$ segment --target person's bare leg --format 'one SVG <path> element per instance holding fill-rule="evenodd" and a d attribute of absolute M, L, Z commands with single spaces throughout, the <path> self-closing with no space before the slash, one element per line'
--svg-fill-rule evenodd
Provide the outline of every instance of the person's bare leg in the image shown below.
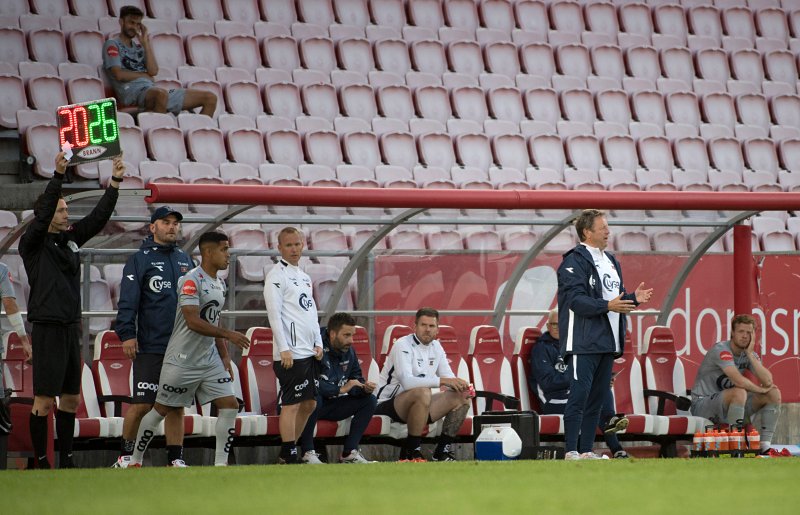
<path fill-rule="evenodd" d="M 187 89 L 184 97 L 182 109 L 185 110 L 191 110 L 201 106 L 200 114 L 209 116 L 213 116 L 217 105 L 217 98 L 215 94 L 209 91 L 194 89 Z"/>

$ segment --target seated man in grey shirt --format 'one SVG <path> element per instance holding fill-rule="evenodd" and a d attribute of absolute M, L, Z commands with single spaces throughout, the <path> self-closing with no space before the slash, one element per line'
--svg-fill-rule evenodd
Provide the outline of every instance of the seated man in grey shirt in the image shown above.
<path fill-rule="evenodd" d="M 183 110 L 191 110 L 201 106 L 201 114 L 212 116 L 216 108 L 217 98 L 212 92 L 195 89 L 185 89 L 181 88 L 166 90 L 154 85 L 154 78 L 158 73 L 158 64 L 152 49 L 147 28 L 141 23 L 144 13 L 136 6 L 125 6 L 120 9 L 120 32 L 117 37 L 108 39 L 103 48 L 103 67 L 109 78 L 118 100 L 123 107 L 135 105 L 146 111 L 165 113 L 169 111 L 176 115 Z"/>

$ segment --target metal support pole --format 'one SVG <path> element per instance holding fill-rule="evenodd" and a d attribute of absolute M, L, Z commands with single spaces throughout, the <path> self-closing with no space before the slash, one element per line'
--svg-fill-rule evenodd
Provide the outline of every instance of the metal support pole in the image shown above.
<path fill-rule="evenodd" d="M 752 226 L 739 223 L 734 226 L 733 243 L 734 247 L 733 256 L 733 276 L 734 310 L 735 314 L 751 314 L 752 310 L 753 296 L 753 291 L 754 265 L 752 253 Z"/>

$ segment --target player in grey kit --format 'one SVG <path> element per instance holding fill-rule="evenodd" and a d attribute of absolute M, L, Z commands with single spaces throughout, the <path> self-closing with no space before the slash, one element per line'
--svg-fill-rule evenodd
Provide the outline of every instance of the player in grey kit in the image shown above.
<path fill-rule="evenodd" d="M 155 429 L 169 412 L 190 406 L 196 396 L 200 405 L 213 401 L 218 411 L 215 433 L 216 439 L 215 465 L 222 466 L 227 464 L 238 405 L 234 395 L 230 360 L 224 339 L 243 349 L 250 346 L 246 335 L 219 327 L 220 313 L 225 301 L 225 283 L 216 276 L 219 271 L 227 269 L 230 259 L 228 237 L 220 232 L 207 232 L 200 237 L 199 244 L 203 263 L 182 277 L 178 284 L 179 297 L 173 333 L 168 343 L 159 382 L 159 387 L 154 408 L 142 419 L 136 439 L 136 446 L 128 467 L 140 467 L 144 453 L 154 434 Z M 168 456 L 171 466 L 186 467 L 182 457 Z M 167 446 L 182 445 L 183 432 L 180 430 L 181 442 L 167 442 Z M 167 428 L 166 435 L 175 434 Z M 178 420 L 182 428 L 183 420 L 181 416 Z"/>
<path fill-rule="evenodd" d="M 691 390 L 692 396 L 691 414 L 706 418 L 716 423 L 727 423 L 733 425 L 757 415 L 760 422 L 760 447 L 762 452 L 768 452 L 777 423 L 781 401 L 781 393 L 773 381 L 772 375 L 762 364 L 760 358 L 755 352 L 755 341 L 756 321 L 751 315 L 737 315 L 732 319 L 730 340 L 717 343 L 708 352 L 702 362 L 696 376 L 695 383 Z M 748 370 L 757 378 L 755 383 L 743 375 L 744 370 Z"/>

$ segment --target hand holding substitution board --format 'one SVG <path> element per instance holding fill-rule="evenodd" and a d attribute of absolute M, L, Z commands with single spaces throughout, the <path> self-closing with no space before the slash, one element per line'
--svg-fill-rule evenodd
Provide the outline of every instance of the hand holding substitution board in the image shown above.
<path fill-rule="evenodd" d="M 69 163 L 68 166 L 76 165 L 113 158 L 121 154 L 117 116 L 116 101 L 113 97 L 63 106 L 57 108 L 57 115 L 59 134 L 59 145 Z"/>

